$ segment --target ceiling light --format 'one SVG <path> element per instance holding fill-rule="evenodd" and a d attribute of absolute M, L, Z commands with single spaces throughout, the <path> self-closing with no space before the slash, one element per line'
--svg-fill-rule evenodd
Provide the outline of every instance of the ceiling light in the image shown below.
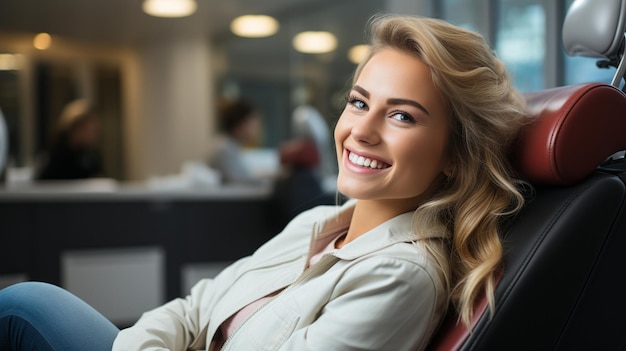
<path fill-rule="evenodd" d="M 302 32 L 296 35 L 293 40 L 293 45 L 296 50 L 305 53 L 325 53 L 333 51 L 337 46 L 337 39 L 332 33 L 323 31 L 308 31 L 306 32 Z"/>
<path fill-rule="evenodd" d="M 351 48 L 350 49 L 348 53 L 348 57 L 351 62 L 357 64 L 359 64 L 365 57 L 369 49 L 369 46 L 365 44 L 360 44 L 362 45 L 356 45 Z"/>
<path fill-rule="evenodd" d="M 191 15 L 196 11 L 197 5 L 195 0 L 145 0 L 143 3 L 143 8 L 144 12 L 150 15 L 158 17 L 183 17 Z"/>
<path fill-rule="evenodd" d="M 273 35 L 279 30 L 279 24 L 277 20 L 270 16 L 262 15 L 245 15 L 236 18 L 232 21 L 230 27 L 232 32 L 237 35 L 243 37 L 255 38 L 266 37 Z"/>
<path fill-rule="evenodd" d="M 33 45 L 36 49 L 43 50 L 47 50 L 51 45 L 52 38 L 51 37 L 48 33 L 39 33 L 34 37 L 33 41 Z"/>

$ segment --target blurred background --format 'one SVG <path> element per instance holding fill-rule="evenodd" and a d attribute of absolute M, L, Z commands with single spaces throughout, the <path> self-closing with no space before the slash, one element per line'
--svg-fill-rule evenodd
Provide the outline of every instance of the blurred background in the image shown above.
<path fill-rule="evenodd" d="M 216 101 L 224 96 L 240 95 L 252 100 L 262 111 L 263 133 L 259 146 L 273 148 L 290 137 L 290 117 L 294 108 L 306 99 L 319 110 L 331 129 L 342 108 L 342 100 L 355 65 L 348 55 L 352 48 L 365 42 L 364 27 L 371 15 L 382 12 L 411 13 L 442 18 L 483 33 L 514 75 L 518 87 L 524 91 L 594 80 L 609 80 L 613 71 L 596 69 L 592 59 L 569 58 L 564 54 L 560 40 L 560 28 L 565 11 L 571 0 L 287 0 L 265 1 L 239 0 L 198 0 L 191 15 L 175 18 L 156 17 L 143 12 L 141 0 L 54 0 L 5 0 L 0 5 L 0 107 L 4 113 L 9 132 L 9 167 L 32 167 L 48 143 L 63 106 L 74 98 L 90 98 L 98 105 L 102 120 L 103 175 L 119 180 L 142 180 L 179 171 L 184 160 L 203 160 L 210 151 L 210 142 L 216 131 Z M 278 27 L 266 37 L 246 38 L 232 33 L 231 22 L 237 17 L 251 14 L 272 16 Z M 302 53 L 293 46 L 294 36 L 305 31 L 324 31 L 333 35 L 335 43 L 323 53 Z"/>
<path fill-rule="evenodd" d="M 564 85 L 595 81 L 610 82 L 615 69 L 598 69 L 594 59 L 567 57 L 561 42 L 561 25 L 570 0 L 161 0 L 2 0 L 0 6 L 0 138 L 4 127 L 7 137 L 0 141 L 0 287 L 21 280 L 42 280 L 62 285 L 84 298 L 121 326 L 132 322 L 142 311 L 185 293 L 196 279 L 213 275 L 222 266 L 248 253 L 277 232 L 294 213 L 316 204 L 337 202 L 332 169 L 310 173 L 293 171 L 327 162 L 324 149 L 334 158 L 331 132 L 345 102 L 344 98 L 366 40 L 363 32 L 367 22 L 376 13 L 401 13 L 437 17 L 482 33 L 513 75 L 517 87 L 524 92 Z M 37 180 L 38 169 L 49 156 L 60 126 L 68 124 L 64 111 L 67 104 L 78 99 L 92 102 L 98 117 L 98 127 L 85 127 L 98 136 L 91 139 L 98 166 L 87 180 L 66 182 Z M 261 179 L 260 183 L 234 186 L 225 182 L 224 174 L 209 161 L 219 147 L 221 102 L 242 98 L 254 106 L 259 122 L 255 138 L 240 144 L 246 168 Z M 314 156 L 294 161 L 293 155 L 309 155 L 301 144 L 284 144 L 302 136 L 303 127 L 316 141 Z M 159 3 L 175 13 L 162 12 Z"/>

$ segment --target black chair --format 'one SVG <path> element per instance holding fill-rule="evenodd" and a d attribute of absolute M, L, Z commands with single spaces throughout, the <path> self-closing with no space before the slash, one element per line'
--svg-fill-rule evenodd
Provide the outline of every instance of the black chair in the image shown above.
<path fill-rule="evenodd" d="M 511 153 L 511 158 L 519 173 L 533 185 L 534 192 L 527 206 L 511 223 L 503 238 L 505 254 L 503 271 L 495 292 L 496 308 L 493 314 L 489 313 L 484 298 L 475 305 L 476 314 L 470 331 L 460 324 L 452 309 L 430 345 L 428 350 L 626 350 L 626 172 L 626 161 L 616 153 L 626 149 L 626 96 L 618 87 L 625 72 L 619 69 L 611 85 L 594 83 L 554 88 L 526 95 L 529 110 L 535 119 L 523 132 Z M 569 52 L 605 58 L 601 65 L 622 66 L 626 1 L 616 0 L 578 0 L 570 7 L 564 27 L 564 41 Z M 602 26 L 594 26 L 596 20 L 602 22 Z"/>
<path fill-rule="evenodd" d="M 598 168 L 594 165 L 611 154 L 610 149 L 626 149 L 626 96 L 616 88 L 601 83 L 551 89 L 528 95 L 529 107 L 537 119 L 523 133 L 512 156 L 518 169 L 535 187 L 534 194 L 524 210 L 511 224 L 504 238 L 505 259 L 503 273 L 496 289 L 496 309 L 493 315 L 485 311 L 485 301 L 478 303 L 472 334 L 458 323 L 454 313 L 450 313 L 431 345 L 431 350 L 622 350 L 626 345 L 626 281 L 622 278 L 626 265 L 626 162 L 619 160 Z"/>

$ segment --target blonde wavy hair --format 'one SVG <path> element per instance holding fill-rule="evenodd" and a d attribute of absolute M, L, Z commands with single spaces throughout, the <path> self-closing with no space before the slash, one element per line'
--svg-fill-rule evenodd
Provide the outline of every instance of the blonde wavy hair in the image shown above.
<path fill-rule="evenodd" d="M 448 239 L 444 242 L 435 239 L 422 241 L 441 269 L 442 278 L 462 322 L 469 326 L 475 301 L 484 291 L 491 311 L 495 309 L 494 296 L 497 273 L 502 263 L 502 247 L 499 233 L 504 220 L 521 209 L 525 200 L 520 190 L 521 182 L 515 179 L 507 158 L 507 150 L 523 124 L 528 121 L 523 97 L 513 86 L 502 62 L 497 59 L 481 35 L 455 26 L 441 20 L 409 16 L 383 15 L 374 17 L 370 22 L 371 49 L 355 71 L 355 81 L 370 58 L 383 48 L 392 48 L 413 54 L 430 68 L 434 84 L 444 96 L 451 116 L 451 133 L 448 150 L 451 168 L 435 195 L 416 210 L 414 218 L 417 234 L 426 239 L 442 231 Z"/>

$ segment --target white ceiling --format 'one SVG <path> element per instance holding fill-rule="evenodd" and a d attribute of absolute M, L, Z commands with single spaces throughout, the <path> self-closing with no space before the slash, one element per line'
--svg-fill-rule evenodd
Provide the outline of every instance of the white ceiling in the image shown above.
<path fill-rule="evenodd" d="M 173 36 L 204 36 L 208 38 L 219 38 L 229 35 L 228 28 L 230 21 L 238 15 L 252 13 L 260 13 L 272 15 L 283 19 L 316 11 L 342 2 L 328 0 L 198 0 L 198 9 L 195 14 L 184 18 L 156 18 L 143 13 L 141 9 L 141 0 L 1 0 L 0 5 L 0 34 L 47 32 L 51 34 L 94 43 L 133 45 L 154 37 Z M 352 16 L 337 16 L 335 20 L 348 21 Z M 358 13 L 360 6 L 353 6 L 353 11 Z"/>

